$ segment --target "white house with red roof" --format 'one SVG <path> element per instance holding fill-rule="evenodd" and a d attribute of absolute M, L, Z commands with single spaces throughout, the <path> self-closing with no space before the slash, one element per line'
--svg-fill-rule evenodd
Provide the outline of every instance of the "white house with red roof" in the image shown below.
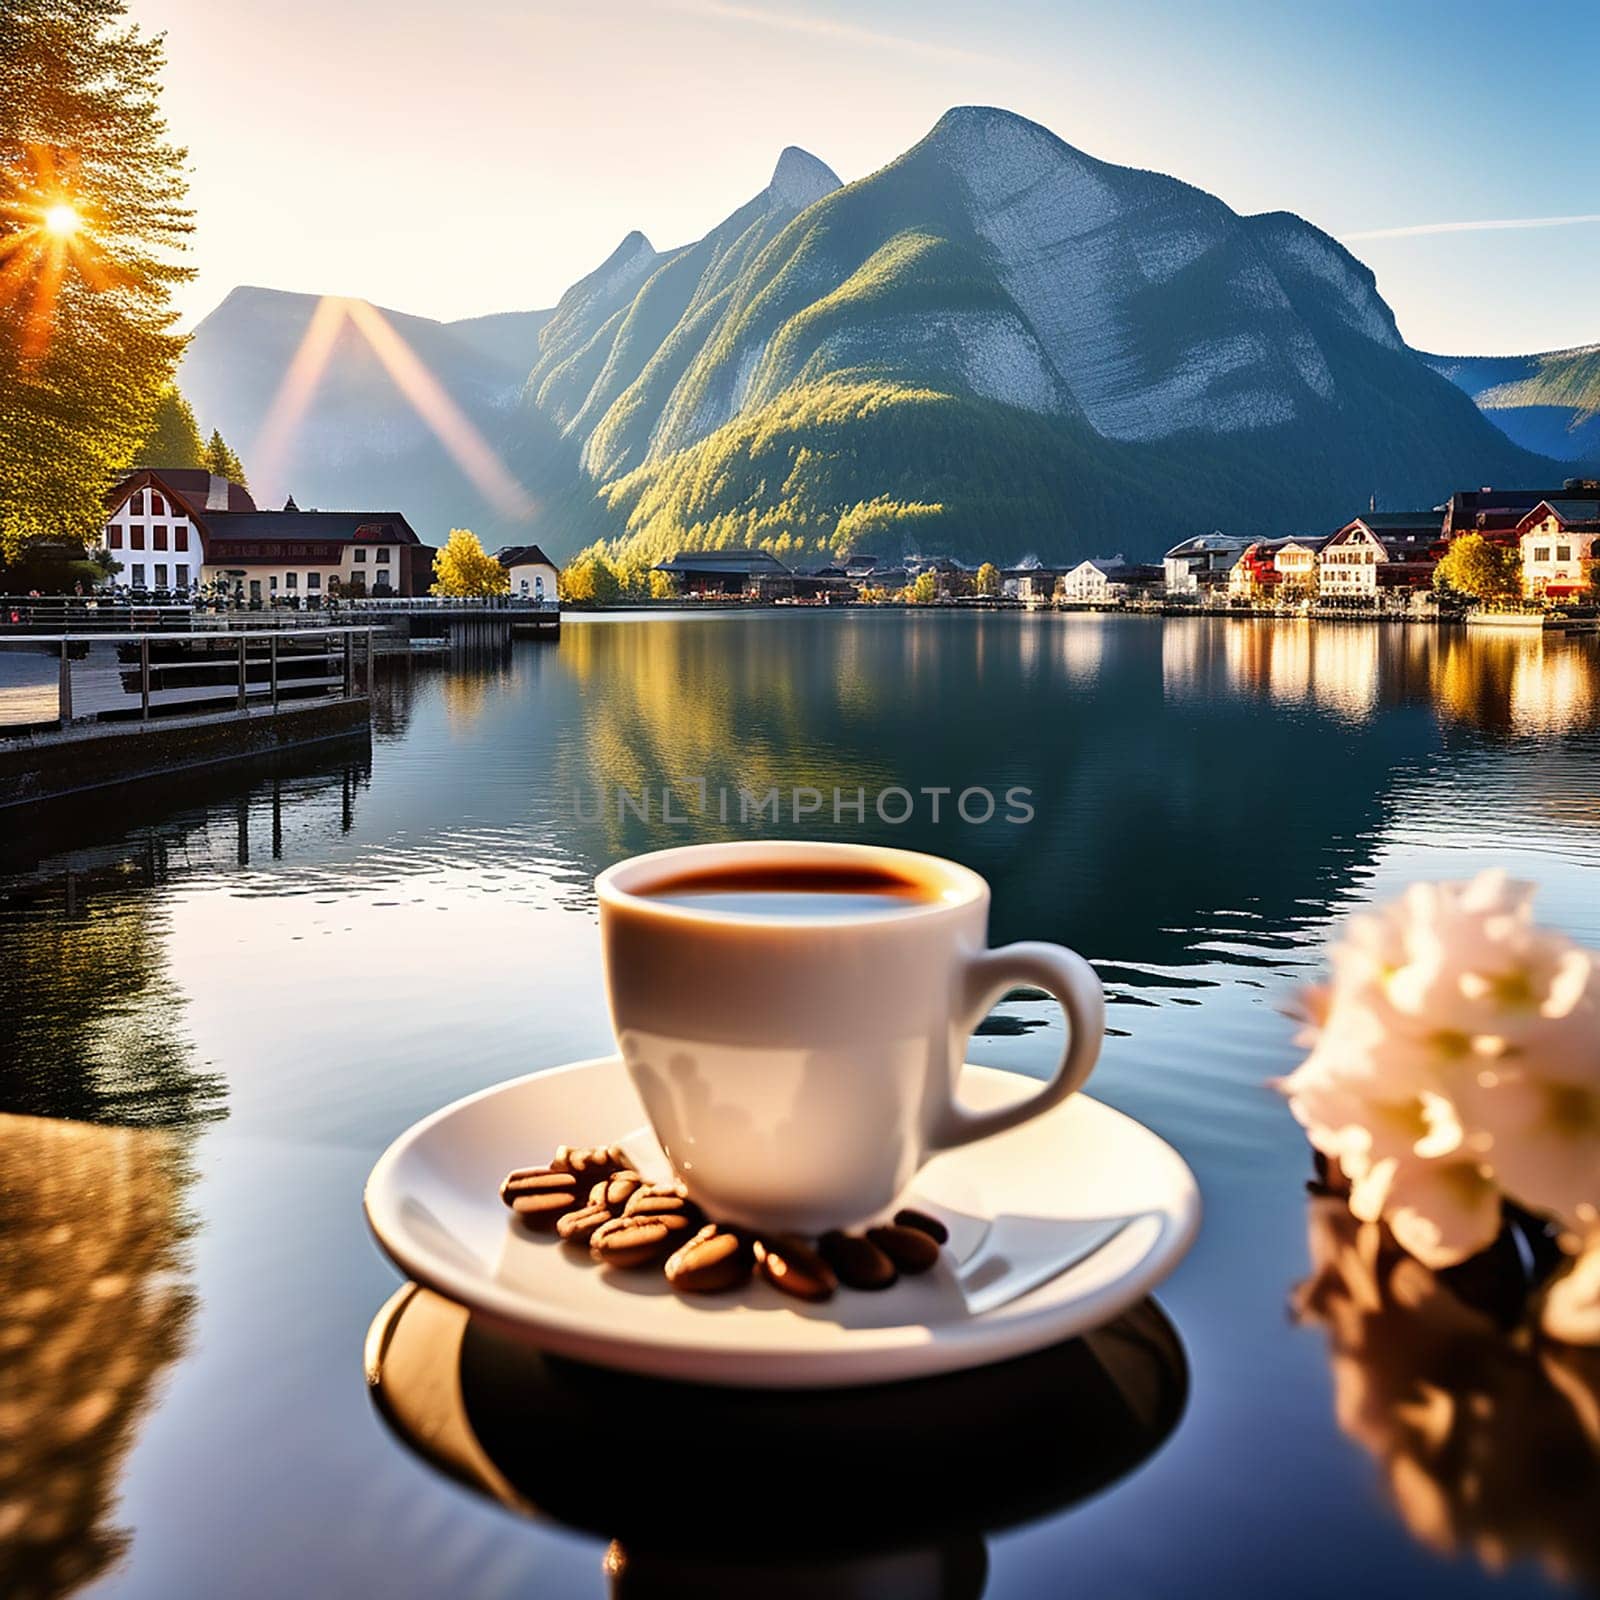
<path fill-rule="evenodd" d="M 1590 588 L 1590 566 L 1600 534 L 1600 497 L 1587 500 L 1543 500 L 1521 519 L 1516 528 L 1521 556 L 1524 594 L 1529 598 L 1572 599 L 1588 595 Z"/>

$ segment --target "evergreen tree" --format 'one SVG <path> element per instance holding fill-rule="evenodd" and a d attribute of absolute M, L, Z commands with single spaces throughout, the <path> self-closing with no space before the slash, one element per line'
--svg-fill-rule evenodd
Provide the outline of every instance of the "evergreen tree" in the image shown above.
<path fill-rule="evenodd" d="M 170 144 L 157 104 L 164 42 L 126 23 L 123 0 L 5 0 L 0 7 L 0 462 L 0 558 L 15 557 L 33 538 L 69 536 L 93 541 L 103 521 L 103 492 L 143 439 L 182 349 L 169 300 L 172 288 L 193 274 L 177 258 L 193 227 L 185 205 L 184 151 Z"/>
<path fill-rule="evenodd" d="M 199 468 L 206 465 L 206 454 L 203 448 L 192 408 L 175 384 L 169 384 L 161 392 L 149 427 L 143 439 L 127 463 L 130 467 L 173 468 Z"/>
<path fill-rule="evenodd" d="M 219 430 L 214 429 L 206 446 L 202 464 L 212 473 L 224 478 L 248 488 L 248 482 L 240 459 L 224 439 Z"/>

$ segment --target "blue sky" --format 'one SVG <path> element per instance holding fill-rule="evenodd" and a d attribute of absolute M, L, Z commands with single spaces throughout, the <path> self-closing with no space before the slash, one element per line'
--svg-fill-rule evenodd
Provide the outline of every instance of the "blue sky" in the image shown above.
<path fill-rule="evenodd" d="M 855 5 L 754 0 L 272 0 L 129 0 L 134 18 L 169 33 L 168 117 L 190 151 L 202 230 L 187 310 L 200 315 L 238 281 L 356 296 L 435 317 L 547 304 L 637 226 L 660 248 L 695 238 L 763 185 L 782 146 L 800 143 L 852 180 L 909 147 L 952 103 L 996 103 L 1031 117 L 1100 158 L 1169 172 L 1214 192 L 1238 210 L 1291 209 L 1340 237 L 1370 265 L 1412 343 L 1447 352 L 1519 352 L 1600 341 L 1600 139 L 1594 131 L 1592 72 L 1600 54 L 1600 5 L 1593 0 L 1522 4 L 1229 0 L 1201 5 L 859 0 Z M 1544 226 L 1440 227 L 1542 219 Z"/>

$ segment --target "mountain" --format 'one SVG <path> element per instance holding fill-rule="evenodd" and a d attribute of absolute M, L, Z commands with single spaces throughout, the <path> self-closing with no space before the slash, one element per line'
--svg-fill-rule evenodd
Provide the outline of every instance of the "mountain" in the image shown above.
<path fill-rule="evenodd" d="M 845 188 L 815 158 L 785 150 L 769 187 L 696 244 L 663 256 L 636 235 L 563 299 L 546 328 L 518 421 L 545 452 L 554 433 L 567 463 L 595 488 L 597 513 L 582 530 L 624 539 L 632 553 L 653 558 L 680 547 L 767 544 L 781 555 L 861 546 L 1003 556 L 1027 548 L 1059 560 L 1117 547 L 1148 558 L 1185 532 L 1221 525 L 1243 533 L 1336 526 L 1375 495 L 1384 507 L 1435 503 L 1460 483 L 1550 479 L 1554 468 L 1513 445 L 1402 340 L 1369 270 L 1326 234 L 1287 212 L 1241 217 L 1215 197 L 1169 177 L 1098 162 L 1021 117 L 987 108 L 957 108 L 890 167 Z"/>
<path fill-rule="evenodd" d="M 1485 415 L 1518 445 L 1581 466 L 1600 469 L 1600 344 L 1533 355 L 1501 357 L 1424 356 L 1427 363 L 1473 398 Z"/>
<path fill-rule="evenodd" d="M 346 317 L 296 427 L 268 421 L 273 402 L 317 314 L 317 297 L 238 289 L 197 329 L 179 380 L 199 412 L 236 444 L 269 503 L 291 487 L 301 504 L 395 504 L 430 538 L 466 522 L 490 540 L 535 538 L 560 559 L 600 537 L 651 560 L 683 547 L 764 546 L 791 560 L 854 548 L 1064 561 L 1115 548 L 1148 559 L 1184 535 L 1218 526 L 1246 534 L 1334 527 L 1375 498 L 1385 509 L 1432 505 L 1461 484 L 1560 481 L 1561 468 L 1505 437 L 1457 386 L 1404 344 L 1371 272 L 1328 235 L 1288 212 L 1241 216 L 1216 197 L 1167 176 L 1102 163 L 1010 112 L 972 107 L 947 112 L 926 138 L 889 166 L 847 187 L 814 155 L 784 149 L 767 186 L 697 242 L 662 252 L 634 231 L 550 310 L 445 324 L 383 312 L 382 318 L 489 447 L 448 453 L 357 324 Z"/>
<path fill-rule="evenodd" d="M 550 311 L 512 312 L 445 323 L 365 305 L 320 296 L 240 286 L 196 327 L 180 367 L 178 384 L 198 412 L 238 447 L 261 504 L 279 504 L 291 492 L 302 507 L 403 509 L 426 542 L 442 542 L 451 526 L 491 521 L 506 516 L 465 473 L 404 391 L 364 327 L 388 328 L 414 360 L 424 386 L 431 382 L 483 438 L 498 438 L 506 431 Z M 273 408 L 299 352 L 303 352 L 305 407 L 292 427 L 272 427 Z M 394 361 L 394 345 L 384 338 L 382 346 Z M 317 358 L 324 333 L 330 336 L 325 352 Z"/>

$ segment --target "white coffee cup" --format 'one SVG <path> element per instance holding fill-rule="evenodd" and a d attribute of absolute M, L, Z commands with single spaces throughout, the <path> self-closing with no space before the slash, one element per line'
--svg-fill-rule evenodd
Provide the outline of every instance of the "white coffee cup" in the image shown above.
<path fill-rule="evenodd" d="M 1072 950 L 1037 941 L 986 949 L 989 887 L 975 871 L 930 855 L 852 844 L 757 841 L 680 847 L 632 858 L 608 869 L 596 879 L 610 1010 L 620 1051 L 662 1148 L 695 1199 L 714 1217 L 754 1227 L 811 1234 L 883 1218 L 931 1155 L 1013 1127 L 1058 1104 L 1082 1085 L 1097 1060 L 1104 1028 L 1103 989 L 1091 966 Z M 1033 984 L 1056 996 L 1068 1019 L 1068 1041 L 1054 1078 L 1018 1104 L 978 1114 L 959 1105 L 955 1088 L 971 1032 L 1006 990 Z M 789 918 L 679 904 L 651 893 L 689 878 L 770 869 L 785 872 L 870 871 L 908 882 L 917 890 L 903 911 Z"/>

